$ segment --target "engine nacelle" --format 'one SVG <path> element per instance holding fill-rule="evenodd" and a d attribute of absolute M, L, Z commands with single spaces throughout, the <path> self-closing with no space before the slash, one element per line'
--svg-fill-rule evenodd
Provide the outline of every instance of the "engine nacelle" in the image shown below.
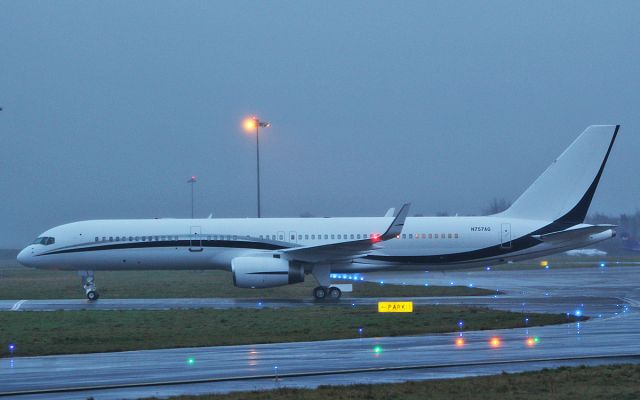
<path fill-rule="evenodd" d="M 304 268 L 301 266 L 291 266 L 288 260 L 278 258 L 260 257 L 237 257 L 232 260 L 233 283 L 236 287 L 245 288 L 267 288 L 280 286 L 302 282 L 304 281 Z"/>

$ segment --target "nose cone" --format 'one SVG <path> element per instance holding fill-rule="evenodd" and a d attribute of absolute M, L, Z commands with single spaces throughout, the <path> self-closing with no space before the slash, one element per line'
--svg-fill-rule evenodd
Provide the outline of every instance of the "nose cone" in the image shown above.
<path fill-rule="evenodd" d="M 17 256 L 17 261 L 24 266 L 32 266 L 32 257 L 33 259 L 32 250 L 28 247 L 22 250 Z"/>

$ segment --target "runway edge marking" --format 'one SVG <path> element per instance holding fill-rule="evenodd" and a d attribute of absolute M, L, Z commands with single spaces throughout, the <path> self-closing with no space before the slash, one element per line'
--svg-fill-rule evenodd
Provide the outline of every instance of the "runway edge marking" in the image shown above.
<path fill-rule="evenodd" d="M 339 370 L 299 372 L 295 373 L 285 373 L 227 377 L 218 377 L 169 381 L 113 384 L 65 388 L 60 388 L 25 390 L 6 392 L 0 392 L 0 397 L 24 395 L 31 395 L 55 393 L 78 392 L 93 390 L 123 389 L 130 388 L 161 386 L 168 386 L 188 384 L 209 383 L 271 379 L 295 378 L 302 377 L 354 374 L 409 370 L 462 367 L 467 366 L 481 366 L 492 365 L 565 361 L 573 361 L 640 357 L 637 353 L 625 354 L 599 355 L 574 357 L 559 357 L 497 361 L 483 361 L 468 363 L 429 364 L 405 366 L 379 367 L 359 368 Z"/>

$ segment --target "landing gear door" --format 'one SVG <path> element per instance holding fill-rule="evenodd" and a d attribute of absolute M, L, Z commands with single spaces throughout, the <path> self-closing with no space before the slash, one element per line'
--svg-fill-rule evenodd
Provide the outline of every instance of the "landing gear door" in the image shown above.
<path fill-rule="evenodd" d="M 191 226 L 190 229 L 190 244 L 189 251 L 192 252 L 199 252 L 203 251 L 201 235 L 201 227 L 199 226 Z"/>
<path fill-rule="evenodd" d="M 501 247 L 504 248 L 511 248 L 511 224 L 509 223 L 504 223 L 502 224 L 501 225 Z"/>

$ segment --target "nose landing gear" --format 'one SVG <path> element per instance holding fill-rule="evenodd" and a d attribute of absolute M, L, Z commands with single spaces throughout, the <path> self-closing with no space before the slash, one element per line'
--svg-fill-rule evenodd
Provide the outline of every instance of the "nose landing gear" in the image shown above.
<path fill-rule="evenodd" d="M 79 271 L 80 277 L 81 275 L 83 288 L 85 292 L 87 299 L 92 302 L 98 300 L 99 294 L 96 287 L 95 282 L 93 271 Z"/>

